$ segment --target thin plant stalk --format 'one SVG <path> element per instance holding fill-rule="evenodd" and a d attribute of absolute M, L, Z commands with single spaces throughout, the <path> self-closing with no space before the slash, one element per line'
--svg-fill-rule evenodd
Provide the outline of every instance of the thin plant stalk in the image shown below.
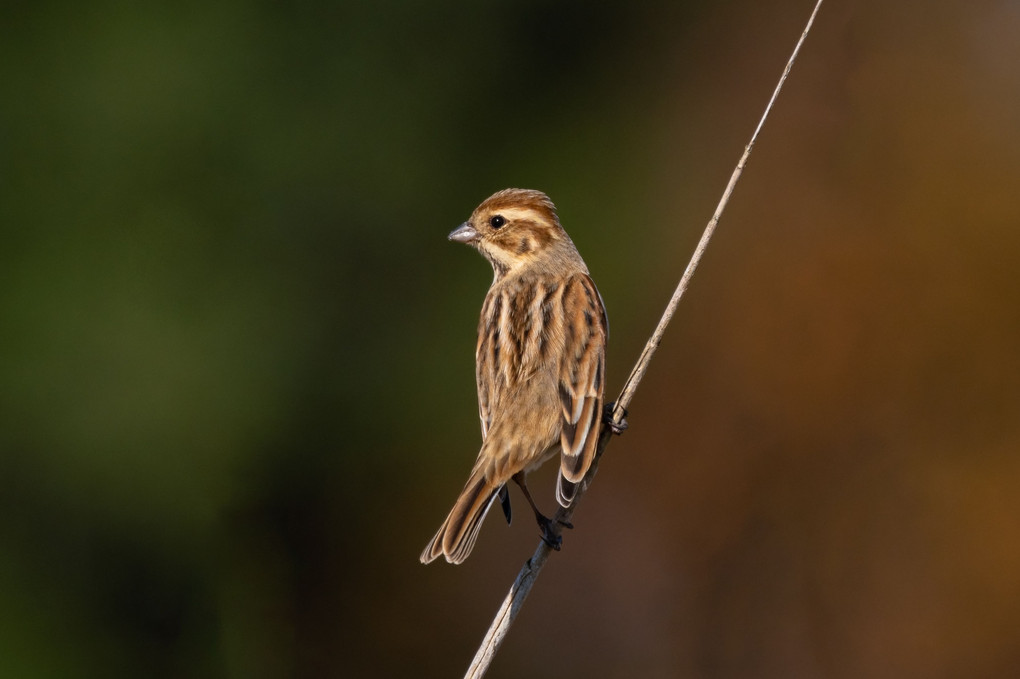
<path fill-rule="evenodd" d="M 627 409 L 672 318 L 706 249 L 737 182 L 742 174 L 754 145 L 771 111 L 818 13 L 823 0 L 818 0 L 782 73 L 769 101 L 724 190 L 721 198 L 699 241 L 685 270 L 660 320 L 630 374 L 618 398 L 607 410 L 607 420 L 602 427 L 595 457 L 569 508 L 560 508 L 552 524 L 557 535 L 563 522 L 568 523 L 581 497 L 585 493 L 597 471 L 599 461 L 614 433 L 618 433 L 626 428 Z M 465 675 L 465 679 L 479 679 L 484 676 L 552 551 L 546 542 L 542 540 L 531 558 L 523 566 L 496 614 Z"/>

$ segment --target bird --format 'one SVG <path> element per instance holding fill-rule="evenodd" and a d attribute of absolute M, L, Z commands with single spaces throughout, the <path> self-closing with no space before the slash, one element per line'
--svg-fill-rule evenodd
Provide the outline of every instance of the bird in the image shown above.
<path fill-rule="evenodd" d="M 419 557 L 424 564 L 443 556 L 450 563 L 461 564 L 471 553 L 488 510 L 498 497 L 508 523 L 512 517 L 507 482 L 517 482 L 534 512 L 543 540 L 558 551 L 561 540 L 534 501 L 526 483 L 526 474 L 558 454 L 560 462 L 555 494 L 559 506 L 569 507 L 595 456 L 602 418 L 608 321 L 604 302 L 575 246 L 561 225 L 553 202 L 540 190 L 502 189 L 483 201 L 463 224 L 449 234 L 449 240 L 473 246 L 492 266 L 494 278 L 482 305 L 476 347 L 476 379 L 482 443 L 466 484 L 444 522 Z"/>

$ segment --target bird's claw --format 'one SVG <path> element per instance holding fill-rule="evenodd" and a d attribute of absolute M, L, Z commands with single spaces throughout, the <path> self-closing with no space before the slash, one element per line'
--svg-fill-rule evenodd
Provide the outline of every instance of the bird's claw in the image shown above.
<path fill-rule="evenodd" d="M 550 548 L 556 551 L 560 551 L 562 542 L 562 537 L 554 532 L 553 527 L 553 521 L 544 516 L 536 517 L 541 531 L 541 538 Z M 569 527 L 573 527 L 557 519 L 556 522 Z"/>
<path fill-rule="evenodd" d="M 562 543 L 562 537 L 551 533 L 552 532 L 543 532 L 541 536 L 542 540 L 552 549 L 560 552 Z"/>
<path fill-rule="evenodd" d="M 629 426 L 626 418 L 628 411 L 623 408 L 623 416 L 620 422 L 616 422 L 613 415 L 615 408 L 615 403 L 610 403 L 605 406 L 602 420 L 614 435 L 621 435 Z"/>

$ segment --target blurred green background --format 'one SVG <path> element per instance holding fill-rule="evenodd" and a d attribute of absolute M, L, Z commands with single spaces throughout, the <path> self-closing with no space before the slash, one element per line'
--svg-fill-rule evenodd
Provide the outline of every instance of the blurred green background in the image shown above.
<path fill-rule="evenodd" d="M 806 19 L 812 2 L 601 2 L 75 3 L 43 1 L 4 6 L 0 26 L 0 677 L 451 677 L 462 673 L 513 576 L 538 542 L 531 521 L 488 520 L 474 554 L 461 568 L 416 561 L 464 482 L 479 441 L 473 378 L 474 324 L 492 272 L 481 257 L 445 237 L 489 193 L 511 185 L 546 190 L 598 282 L 612 321 L 608 389 L 615 395 L 663 308 Z M 1020 14 L 1013 0 L 830 3 L 824 7 L 708 253 L 632 407 L 629 432 L 610 447 L 599 477 L 494 665 L 490 677 L 1008 677 L 1020 666 Z M 531 484 L 551 509 L 551 469 Z"/>

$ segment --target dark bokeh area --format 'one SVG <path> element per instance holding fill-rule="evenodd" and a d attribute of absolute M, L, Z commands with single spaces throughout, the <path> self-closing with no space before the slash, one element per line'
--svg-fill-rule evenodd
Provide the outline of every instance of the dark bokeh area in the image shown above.
<path fill-rule="evenodd" d="M 811 3 L 704 2 L 94 3 L 40 2 L 4 8 L 0 31 L 0 677 L 448 677 L 462 674 L 514 575 L 538 542 L 532 523 L 489 518 L 473 556 L 459 568 L 416 560 L 460 490 L 480 442 L 472 372 L 476 318 L 492 273 L 482 258 L 445 237 L 489 193 L 511 185 L 546 190 L 598 282 L 612 322 L 608 388 L 615 396 L 672 291 L 806 19 Z M 610 446 L 596 481 L 493 666 L 490 677 L 1014 677 L 1020 661 L 1020 128 L 1020 11 L 1014 1 L 865 3 L 825 5 L 691 287 L 631 408 L 630 430 Z M 552 469 L 531 483 L 541 502 L 552 508 Z"/>

